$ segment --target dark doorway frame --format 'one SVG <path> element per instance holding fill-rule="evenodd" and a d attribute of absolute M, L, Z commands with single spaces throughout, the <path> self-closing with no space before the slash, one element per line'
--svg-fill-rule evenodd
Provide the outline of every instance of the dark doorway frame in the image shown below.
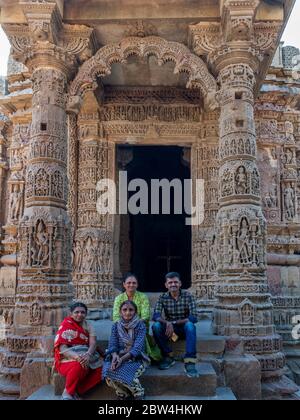
<path fill-rule="evenodd" d="M 139 290 L 146 292 L 159 292 L 164 291 L 164 277 L 167 271 L 178 271 L 182 277 L 183 288 L 188 289 L 191 285 L 192 235 L 190 226 L 185 225 L 186 214 L 179 215 L 170 213 L 170 215 L 129 215 L 130 231 L 130 271 L 135 272 L 139 279 Z M 146 180 L 149 188 L 151 178 L 161 179 L 166 178 L 170 180 L 176 178 L 181 180 L 190 179 L 191 175 L 190 163 L 184 160 L 184 148 L 180 146 L 160 146 L 156 145 L 150 146 L 140 145 L 142 146 L 130 146 L 134 158 L 127 164 L 125 169 L 128 174 L 128 182 L 134 178 L 141 178 Z M 149 194 L 149 207 L 151 202 Z"/>

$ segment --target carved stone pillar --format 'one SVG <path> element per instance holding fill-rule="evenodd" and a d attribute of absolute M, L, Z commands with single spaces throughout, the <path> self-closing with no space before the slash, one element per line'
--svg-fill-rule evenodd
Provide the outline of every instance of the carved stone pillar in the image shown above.
<path fill-rule="evenodd" d="M 199 226 L 192 227 L 192 250 L 193 286 L 198 302 L 199 307 L 201 312 L 212 311 L 216 301 L 215 295 L 217 260 L 216 262 L 217 250 L 217 242 L 215 232 L 215 221 L 218 208 L 218 172 L 219 168 L 218 143 L 218 114 L 213 112 L 204 114 L 199 142 L 192 147 L 192 178 L 194 183 L 196 179 L 204 179 L 204 222 Z"/>
<path fill-rule="evenodd" d="M 282 220 L 287 224 L 291 224 L 299 222 L 298 208 L 297 197 L 297 173 L 296 150 L 296 145 L 295 143 L 293 123 L 289 121 L 285 121 L 285 141 L 283 147 L 283 152 L 281 158 L 282 171 L 281 169 L 282 177 L 281 188 L 282 196 L 281 198 L 283 206 Z"/>
<path fill-rule="evenodd" d="M 7 302 L 8 306 L 2 305 L 10 315 L 6 335 L 11 328 L 13 319 L 15 297 L 16 291 L 17 277 L 18 257 L 19 247 L 17 233 L 18 235 L 18 225 L 23 215 L 24 205 L 24 188 L 25 180 L 24 175 L 26 158 L 25 157 L 29 139 L 29 131 L 28 115 L 18 119 L 14 114 L 11 118 L 12 128 L 12 135 L 9 148 L 7 150 L 9 161 L 10 176 L 6 183 L 2 198 L 2 202 L 6 204 L 6 212 L 3 208 L 3 213 L 6 214 L 6 222 L 3 228 L 5 236 L 2 242 L 3 246 L 3 254 L 0 260 L 2 265 L 0 272 L 0 292 L 4 302 Z M 5 366 L 4 360 L 4 369 L 10 366 Z"/>
<path fill-rule="evenodd" d="M 0 229 L 1 229 L 4 223 L 5 205 L 4 207 L 5 199 L 5 187 L 4 183 L 6 178 L 6 174 L 8 169 L 7 150 L 7 141 L 6 134 L 8 125 L 8 121 L 6 117 L 2 114 L 0 114 L 0 212 L 1 216 L 0 221 Z M 0 231 L 0 241 L 2 233 L 1 230 Z M 0 247 L 0 258 L 1 256 L 1 245 Z"/>
<path fill-rule="evenodd" d="M 5 254 L 5 249 L 1 242 L 3 235 L 2 228 L 4 224 L 5 216 L 6 191 L 7 183 L 7 174 L 9 166 L 7 156 L 7 131 L 9 122 L 4 115 L 0 114 L 0 215 L 1 213 L 0 222 L 0 365 L 1 363 L 1 355 L 3 352 L 3 347 L 5 344 L 5 339 L 11 327 L 13 319 L 14 303 L 14 297 L 15 291 L 11 284 L 10 277 L 6 275 L 6 267 L 2 267 L 5 261 L 4 252 Z M 1 394 L 1 383 L 0 385 L 0 396 Z M 15 278 L 13 283 L 15 284 Z M 0 368 L 0 374 L 1 372 L 1 366 Z"/>
<path fill-rule="evenodd" d="M 219 209 L 216 222 L 217 246 L 218 252 L 217 271 L 219 284 L 216 293 L 218 300 L 215 310 L 214 328 L 218 335 L 233 336 L 237 335 L 244 345 L 244 352 L 254 354 L 261 364 L 262 380 L 269 382 L 263 389 L 265 397 L 269 397 L 281 392 L 281 384 L 278 380 L 282 377 L 285 360 L 282 350 L 282 340 L 275 332 L 273 321 L 273 309 L 266 277 L 266 224 L 261 205 L 260 177 L 257 166 L 256 136 L 254 116 L 254 95 L 259 83 L 259 74 L 275 46 L 280 22 L 255 22 L 255 18 L 260 2 L 255 0 L 249 2 L 225 0 L 221 6 L 222 19 L 221 24 L 201 23 L 190 28 L 192 46 L 198 55 L 207 55 L 208 61 L 218 76 L 220 89 L 217 95 L 221 110 L 219 152 L 220 161 L 219 180 Z M 290 386 L 290 393 L 294 392 L 296 387 Z"/>
<path fill-rule="evenodd" d="M 263 376 L 267 378 L 279 376 L 284 366 L 284 357 L 281 351 L 281 340 L 275 333 L 272 317 L 272 305 L 266 279 L 266 262 L 265 258 L 266 244 L 266 223 L 261 208 L 260 181 L 256 163 L 256 138 L 253 111 L 253 91 L 255 76 L 248 62 L 237 65 L 228 65 L 221 69 L 219 77 L 221 88 L 219 94 L 221 108 L 220 125 L 220 162 L 219 185 L 220 208 L 217 218 L 217 233 L 219 244 L 218 272 L 220 284 L 217 293 L 218 301 L 215 312 L 215 330 L 217 334 L 242 336 L 246 352 L 254 353 L 261 363 Z"/>
<path fill-rule="evenodd" d="M 66 134 L 66 102 L 67 72 L 57 63 L 51 63 L 52 67 L 45 66 L 41 56 L 40 65 L 37 62 L 32 74 L 33 92 L 32 121 L 31 136 L 26 176 L 25 209 L 24 216 L 20 226 L 21 252 L 20 277 L 18 287 L 18 295 L 15 314 L 15 322 L 17 326 L 26 325 L 49 327 L 49 335 L 52 330 L 61 320 L 66 312 L 66 307 L 71 296 L 71 290 L 69 285 L 70 259 L 70 225 L 66 211 L 67 193 L 67 182 L 66 159 L 67 153 Z"/>
<path fill-rule="evenodd" d="M 4 238 L 2 242 L 3 250 L 1 258 L 0 279 L 0 339 L 1 343 L 0 352 L 0 399 L 2 395 L 15 398 L 18 394 L 19 390 L 16 380 L 18 379 L 20 370 L 20 364 L 24 362 L 25 355 L 17 355 L 13 352 L 9 351 L 5 351 L 7 346 L 8 340 L 13 332 L 13 324 L 15 303 L 18 266 L 19 245 L 18 238 L 18 226 L 23 214 L 24 204 L 24 192 L 25 176 L 26 158 L 29 140 L 31 114 L 26 104 L 26 100 L 23 104 L 18 103 L 17 95 L 13 95 L 7 105 L 10 109 L 16 111 L 9 114 L 9 127 L 5 132 L 6 141 L 4 147 L 1 152 L 1 161 L 8 159 L 7 165 L 8 171 L 3 187 L 1 202 L 5 223 L 3 227 Z"/>
<path fill-rule="evenodd" d="M 28 148 L 30 133 L 30 122 L 27 121 L 31 117 L 27 114 L 22 117 L 14 116 L 11 117 L 11 121 L 13 125 L 12 132 L 12 138 L 9 150 L 9 156 L 10 176 L 7 183 L 8 185 L 7 222 L 3 228 L 5 232 L 5 239 L 3 240 L 3 244 L 6 250 L 6 261 L 5 265 L 10 266 L 14 266 L 14 284 L 16 280 L 17 251 L 18 252 L 17 236 L 19 223 L 23 215 L 24 207 L 24 195 L 25 177 L 26 157 Z"/>
<path fill-rule="evenodd" d="M 77 186 L 78 188 L 78 135 L 77 116 L 77 112 L 74 112 L 74 110 L 69 110 L 68 115 L 68 179 L 69 183 L 68 206 L 68 212 L 72 225 L 74 232 L 77 226 L 78 206 L 78 191 Z"/>
<path fill-rule="evenodd" d="M 97 111 L 92 118 L 81 112 L 79 119 L 79 159 L 78 182 L 78 227 L 75 235 L 73 247 L 74 260 L 73 265 L 73 280 L 76 298 L 88 304 L 90 308 L 111 308 L 114 297 L 113 270 L 113 226 L 114 216 L 99 214 L 96 207 L 100 193 L 95 189 L 99 180 L 106 179 L 114 180 L 115 164 L 115 145 L 107 140 L 103 135 Z"/>
<path fill-rule="evenodd" d="M 89 41 L 92 30 L 83 26 L 74 28 L 62 23 L 62 17 L 55 1 L 51 2 L 23 2 L 21 5 L 28 24 L 20 25 L 7 24 L 4 28 L 11 42 L 14 56 L 25 64 L 31 72 L 32 88 L 32 122 L 26 174 L 25 203 L 24 215 L 19 227 L 20 245 L 20 265 L 15 308 L 13 333 L 7 340 L 8 354 L 17 353 L 19 358 L 18 365 L 12 372 L 14 379 L 20 379 L 22 398 L 27 396 L 44 383 L 48 382 L 51 363 L 47 363 L 47 357 L 52 354 L 54 333 L 67 312 L 69 303 L 73 295 L 70 281 L 71 243 L 71 227 L 66 208 L 68 193 L 67 170 L 67 118 L 66 109 L 68 81 L 83 57 L 79 55 L 90 46 Z M 31 383 L 31 372 L 37 365 L 44 372 L 41 376 L 41 383 Z M 39 358 L 30 359 L 32 350 L 41 352 Z M 25 355 L 28 359 L 23 366 Z M 91 47 L 89 54 L 93 51 Z"/>

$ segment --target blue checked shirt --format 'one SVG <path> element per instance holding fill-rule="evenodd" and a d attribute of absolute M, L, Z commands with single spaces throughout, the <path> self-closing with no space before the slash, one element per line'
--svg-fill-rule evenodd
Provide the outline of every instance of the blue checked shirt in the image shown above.
<path fill-rule="evenodd" d="M 170 322 L 185 319 L 190 319 L 188 320 L 196 324 L 197 320 L 197 314 L 195 298 L 187 291 L 181 290 L 178 300 L 176 300 L 171 296 L 169 292 L 160 295 L 158 302 L 157 302 L 154 310 L 153 321 L 156 321 L 161 318 L 163 311 L 165 316 L 165 320 Z"/>

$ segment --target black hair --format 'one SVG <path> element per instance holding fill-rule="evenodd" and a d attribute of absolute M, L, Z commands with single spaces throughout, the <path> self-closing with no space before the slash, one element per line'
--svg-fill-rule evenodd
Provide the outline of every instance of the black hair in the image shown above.
<path fill-rule="evenodd" d="M 177 272 L 170 272 L 166 274 L 165 277 L 165 281 L 167 281 L 169 279 L 177 277 L 180 281 L 181 280 L 180 278 L 180 274 Z"/>
<path fill-rule="evenodd" d="M 84 303 L 80 302 L 75 302 L 71 304 L 70 307 L 70 311 L 73 312 L 77 307 L 81 307 L 85 309 L 86 313 L 88 312 L 88 308 L 87 307 Z"/>
<path fill-rule="evenodd" d="M 125 305 L 129 304 L 135 309 L 135 313 L 137 313 L 138 309 L 136 304 L 132 301 L 131 300 L 127 300 L 123 302 L 120 307 L 120 312 L 122 308 Z"/>
<path fill-rule="evenodd" d="M 131 272 L 127 272 L 123 277 L 123 282 L 124 284 L 129 277 L 134 277 L 138 282 L 138 280 L 137 276 L 133 273 Z"/>

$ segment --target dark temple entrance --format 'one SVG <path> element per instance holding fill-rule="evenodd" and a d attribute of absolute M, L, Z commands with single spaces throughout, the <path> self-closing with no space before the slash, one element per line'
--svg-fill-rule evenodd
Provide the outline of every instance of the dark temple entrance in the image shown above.
<path fill-rule="evenodd" d="M 144 179 L 148 185 L 148 202 L 149 214 L 129 215 L 130 259 L 130 269 L 138 275 L 141 291 L 152 292 L 159 292 L 164 290 L 164 275 L 170 271 L 176 271 L 180 273 L 184 288 L 190 287 L 191 283 L 191 228 L 185 224 L 184 200 L 182 191 L 182 214 L 174 214 L 174 191 L 171 187 L 170 214 L 162 214 L 162 192 L 160 192 L 160 199 L 159 214 L 151 214 L 151 179 L 168 180 L 178 179 L 182 181 L 190 178 L 190 170 L 189 165 L 183 158 L 183 148 L 170 146 L 137 146 L 132 148 L 133 158 L 126 168 L 128 172 L 128 181 L 138 178 Z M 130 192 L 129 197 L 136 193 Z"/>

